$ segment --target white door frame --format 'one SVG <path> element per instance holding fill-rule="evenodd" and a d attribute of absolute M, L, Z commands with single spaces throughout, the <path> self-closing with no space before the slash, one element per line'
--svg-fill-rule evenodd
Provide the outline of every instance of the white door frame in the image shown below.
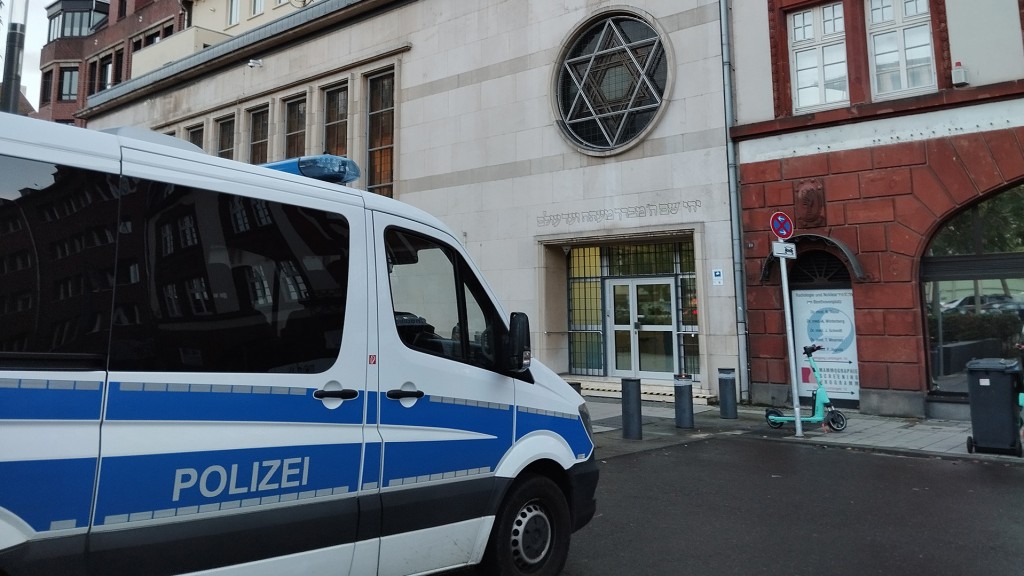
<path fill-rule="evenodd" d="M 678 319 L 676 278 L 672 276 L 663 277 L 619 278 L 605 280 L 605 312 L 606 350 L 609 376 L 641 378 L 671 381 L 673 376 L 679 372 L 679 348 L 677 334 Z M 646 311 L 638 310 L 638 287 L 650 285 L 668 285 L 670 290 L 669 314 L 670 322 L 645 324 L 643 320 L 651 315 Z M 645 336 L 657 336 L 661 333 L 667 334 L 670 345 L 671 371 L 644 370 L 641 345 L 641 339 Z M 617 363 L 619 358 L 617 347 L 618 337 L 628 332 L 629 338 L 629 366 L 620 368 Z M 621 309 L 618 319 L 615 307 L 616 287 L 626 287 L 628 292 L 628 318 L 624 317 Z M 657 345 L 657 340 L 648 343 Z"/>

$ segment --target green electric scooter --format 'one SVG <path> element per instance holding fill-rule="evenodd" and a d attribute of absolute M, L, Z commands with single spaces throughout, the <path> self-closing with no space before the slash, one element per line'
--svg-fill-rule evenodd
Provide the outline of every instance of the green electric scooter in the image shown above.
<path fill-rule="evenodd" d="M 811 416 L 800 416 L 800 422 L 805 423 L 822 424 L 823 428 L 826 424 L 833 431 L 843 431 L 847 425 L 847 418 L 842 412 L 834 408 L 821 381 L 816 364 L 812 356 L 814 352 L 823 349 L 821 345 L 812 345 L 803 347 L 803 353 L 807 358 L 818 387 L 812 394 L 812 402 L 815 408 Z M 779 428 L 786 423 L 791 423 L 796 420 L 796 416 L 784 416 L 782 412 L 775 408 L 768 408 L 765 412 L 766 421 L 771 428 Z"/>

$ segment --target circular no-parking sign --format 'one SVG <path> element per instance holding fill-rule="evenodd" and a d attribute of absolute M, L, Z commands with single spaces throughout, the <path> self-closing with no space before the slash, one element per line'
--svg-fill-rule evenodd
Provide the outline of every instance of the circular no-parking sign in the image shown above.
<path fill-rule="evenodd" d="M 770 225 L 773 233 L 781 240 L 785 240 L 791 237 L 794 232 L 794 225 L 789 215 L 783 212 L 776 212 L 771 215 Z"/>

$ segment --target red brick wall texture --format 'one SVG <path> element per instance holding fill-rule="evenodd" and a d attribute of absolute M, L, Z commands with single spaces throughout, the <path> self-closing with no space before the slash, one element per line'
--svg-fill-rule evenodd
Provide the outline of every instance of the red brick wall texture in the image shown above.
<path fill-rule="evenodd" d="M 788 383 L 781 284 L 777 270 L 763 283 L 760 272 L 775 238 L 769 227 L 770 214 L 780 210 L 794 216 L 796 189 L 809 181 L 824 190 L 825 222 L 817 228 L 797 228 L 796 233 L 813 233 L 843 241 L 856 255 L 868 279 L 852 282 L 861 389 L 927 391 L 926 344 L 919 278 L 919 262 L 930 239 L 942 223 L 959 210 L 1021 181 L 1024 175 L 1024 128 L 961 135 L 854 150 L 840 151 L 740 165 L 751 378 L 756 383 Z"/>

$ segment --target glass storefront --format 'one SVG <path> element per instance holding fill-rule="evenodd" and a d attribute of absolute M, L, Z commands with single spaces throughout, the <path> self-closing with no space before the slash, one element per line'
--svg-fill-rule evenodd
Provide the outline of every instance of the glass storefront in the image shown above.
<path fill-rule="evenodd" d="M 975 358 L 1020 358 L 1016 345 L 1024 339 L 1024 186 L 1018 186 L 971 207 L 945 223 L 934 236 L 922 261 L 921 282 L 929 345 L 930 388 L 933 393 L 967 393 L 966 363 Z"/>

